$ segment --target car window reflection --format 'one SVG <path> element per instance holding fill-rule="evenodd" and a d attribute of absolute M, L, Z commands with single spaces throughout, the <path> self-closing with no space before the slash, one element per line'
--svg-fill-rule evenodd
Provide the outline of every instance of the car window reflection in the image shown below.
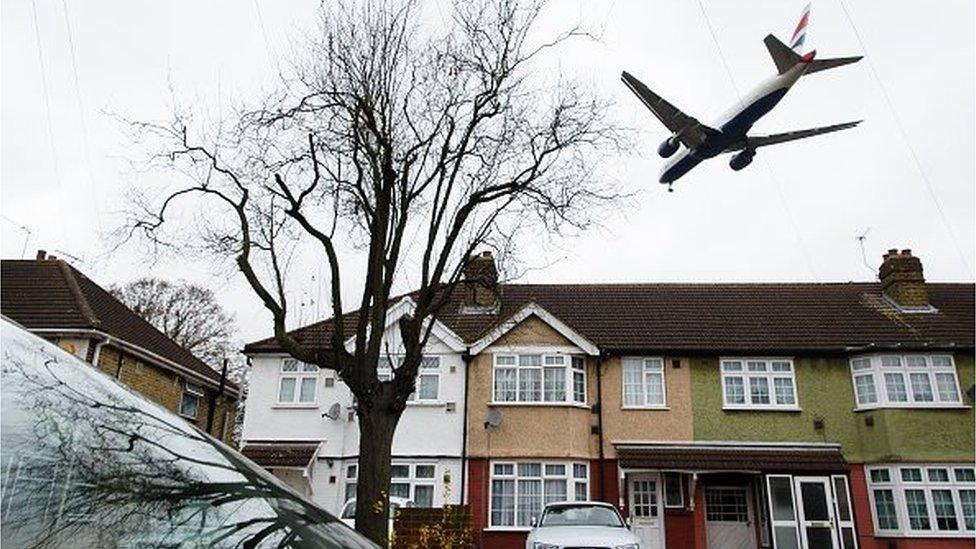
<path fill-rule="evenodd" d="M 132 393 L 61 350 L 3 322 L 0 453 L 2 545 L 12 547 L 371 547 L 374 546 L 330 515 L 301 499 L 289 488 L 229 448 L 207 436 L 160 407 Z"/>

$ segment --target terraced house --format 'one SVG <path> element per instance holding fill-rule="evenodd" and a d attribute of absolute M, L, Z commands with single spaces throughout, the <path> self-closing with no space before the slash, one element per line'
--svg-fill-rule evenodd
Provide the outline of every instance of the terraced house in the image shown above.
<path fill-rule="evenodd" d="M 430 356 L 440 356 L 438 391 L 454 386 L 450 402 L 422 403 L 433 381 L 419 379 L 417 404 L 406 412 L 394 446 L 395 463 L 449 463 L 450 475 L 419 479 L 415 469 L 404 469 L 396 492 L 430 506 L 453 500 L 470 504 L 480 547 L 520 547 L 545 502 L 590 499 L 616 503 L 646 548 L 808 548 L 971 547 L 976 536 L 976 483 L 974 479 L 974 284 L 925 283 L 921 262 L 908 251 L 891 250 L 884 258 L 877 282 L 810 284 L 694 284 L 490 285 L 490 292 L 461 288 L 440 316 Z M 305 365 L 290 365 L 268 340 L 250 345 L 249 351 L 273 376 L 251 389 L 268 403 L 249 406 L 244 438 L 249 439 L 253 423 L 265 425 L 250 446 L 258 451 L 306 444 L 300 462 L 329 464 L 321 495 L 336 508 L 344 498 L 340 488 L 356 458 L 352 444 L 340 456 L 330 449 L 356 428 L 348 394 L 342 405 L 342 429 L 297 428 L 295 410 L 278 410 L 273 395 L 294 395 L 300 383 L 324 392 L 342 383 Z M 326 344 L 331 320 L 295 331 L 300 340 Z M 470 273 L 495 273 L 488 253 L 473 260 Z M 457 499 L 432 499 L 415 489 L 418 480 Z M 332 400 L 316 400 L 305 426 L 318 422 Z M 313 381 L 287 381 L 305 369 Z M 453 425 L 431 427 L 434 416 Z M 394 314 L 410 310 L 405 300 Z"/>

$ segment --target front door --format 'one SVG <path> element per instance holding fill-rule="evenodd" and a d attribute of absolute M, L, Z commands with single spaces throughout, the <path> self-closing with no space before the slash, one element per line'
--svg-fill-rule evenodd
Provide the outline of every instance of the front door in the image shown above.
<path fill-rule="evenodd" d="M 794 477 L 794 483 L 798 501 L 797 513 L 800 535 L 803 542 L 801 546 L 810 549 L 834 549 L 838 548 L 834 508 L 830 477 Z"/>
<path fill-rule="evenodd" d="M 707 486 L 705 491 L 706 534 L 708 549 L 752 549 L 756 548 L 755 529 L 753 522 L 753 510 L 747 487 L 739 486 Z"/>
<path fill-rule="evenodd" d="M 629 506 L 632 532 L 640 539 L 642 549 L 664 549 L 664 529 L 660 475 L 655 473 L 639 473 L 628 475 Z"/>

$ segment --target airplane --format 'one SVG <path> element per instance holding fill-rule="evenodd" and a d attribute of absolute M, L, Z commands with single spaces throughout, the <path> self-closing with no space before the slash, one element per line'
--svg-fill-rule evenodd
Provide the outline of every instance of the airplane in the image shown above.
<path fill-rule="evenodd" d="M 740 171 L 752 162 L 757 148 L 852 128 L 860 124 L 861 120 L 827 126 L 769 135 L 746 135 L 753 125 L 776 106 L 801 76 L 854 63 L 860 60 L 861 56 L 815 60 L 816 50 L 801 54 L 805 41 L 810 9 L 807 5 L 793 34 L 791 45 L 787 46 L 771 34 L 767 35 L 764 42 L 779 73 L 758 86 L 711 127 L 686 114 L 651 90 L 631 74 L 623 70 L 621 78 L 624 83 L 662 123 L 673 134 L 659 145 L 657 152 L 663 158 L 674 157 L 663 167 L 659 180 L 672 191 L 672 184 L 703 161 L 723 153 L 734 152 L 729 164 L 733 171 Z M 684 149 L 675 156 L 682 144 Z"/>

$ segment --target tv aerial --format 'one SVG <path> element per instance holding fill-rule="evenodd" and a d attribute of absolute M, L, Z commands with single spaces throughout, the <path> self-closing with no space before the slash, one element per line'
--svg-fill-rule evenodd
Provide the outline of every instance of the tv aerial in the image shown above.
<path fill-rule="evenodd" d="M 328 410 L 322 414 L 322 417 L 327 417 L 332 420 L 337 420 L 341 411 L 341 407 L 339 403 L 334 403 Z"/>

